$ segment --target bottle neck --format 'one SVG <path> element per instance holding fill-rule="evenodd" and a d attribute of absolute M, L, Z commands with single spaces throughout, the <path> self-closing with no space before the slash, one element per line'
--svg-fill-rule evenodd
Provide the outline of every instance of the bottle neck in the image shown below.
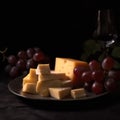
<path fill-rule="evenodd" d="M 94 38 L 101 39 L 101 40 L 105 38 L 106 42 L 108 38 L 109 40 L 110 38 L 110 36 L 114 34 L 117 34 L 117 28 L 116 28 L 114 16 L 112 10 L 108 9 L 104 9 L 102 10 L 98 10 L 97 17 L 97 26 L 95 31 L 93 35 Z"/>

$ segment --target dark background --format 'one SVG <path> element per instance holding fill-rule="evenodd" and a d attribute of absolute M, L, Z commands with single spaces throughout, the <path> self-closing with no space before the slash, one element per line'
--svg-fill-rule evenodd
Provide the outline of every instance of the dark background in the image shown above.
<path fill-rule="evenodd" d="M 7 53 L 12 54 L 16 53 L 18 50 L 36 46 L 40 47 L 43 51 L 54 59 L 55 56 L 59 56 L 79 58 L 79 57 L 82 52 L 82 45 L 84 41 L 90 38 L 95 28 L 96 17 L 97 9 L 106 7 L 105 8 L 109 7 L 114 9 L 115 16 L 117 17 L 118 28 L 120 28 L 120 12 L 118 4 L 115 0 L 110 3 L 111 0 L 105 4 L 106 0 L 99 2 L 99 0 L 94 1 L 88 0 L 81 0 L 73 6 L 73 0 L 71 6 L 69 0 L 67 4 L 62 2 L 57 4 L 56 1 L 50 5 L 47 0 L 43 6 L 40 2 L 33 5 L 33 0 L 31 5 L 29 5 L 30 1 L 27 1 L 27 4 L 23 3 L 20 6 L 20 0 L 18 4 L 14 3 L 7 6 L 7 1 L 2 9 L 1 6 L 0 23 L 0 49 L 8 48 Z M 39 119 L 46 120 L 62 120 L 66 119 L 75 120 L 88 120 L 88 118 L 94 120 L 120 120 L 120 97 L 119 90 L 116 95 L 116 93 L 110 94 L 93 99 L 85 101 L 69 101 L 65 102 L 45 101 L 39 101 L 35 100 L 32 101 L 28 99 L 20 99 L 16 98 L 16 95 L 12 95 L 8 89 L 8 83 L 12 80 L 5 74 L 1 68 L 1 63 L 0 65 L 0 98 L 0 120 L 14 120 L 18 118 L 20 120 L 41 120 Z M 17 87 L 12 87 L 13 89 L 20 86 L 15 83 L 11 85 L 16 86 Z M 47 2 L 49 4 L 46 6 Z"/>
<path fill-rule="evenodd" d="M 107 2 L 103 4 L 103 2 L 95 1 L 83 0 L 78 6 L 74 5 L 65 5 L 61 6 L 57 5 L 50 6 L 50 5 L 42 7 L 41 8 L 42 5 L 38 7 L 34 6 L 17 6 L 11 7 L 7 10 L 6 8 L 2 9 L 1 24 L 1 33 L 0 48 L 3 49 L 6 47 L 8 48 L 7 54 L 11 54 L 15 53 L 18 51 L 22 49 L 26 49 L 30 47 L 34 47 L 36 46 L 41 48 L 46 54 L 52 58 L 57 57 L 55 56 L 68 57 L 79 58 L 82 52 L 82 45 L 84 41 L 91 38 L 92 34 L 95 29 L 97 13 L 97 10 L 105 8 L 105 9 L 109 8 L 113 10 L 116 18 L 117 18 L 118 30 L 120 30 L 120 11 L 117 3 L 113 4 L 114 2 L 109 3 Z"/>

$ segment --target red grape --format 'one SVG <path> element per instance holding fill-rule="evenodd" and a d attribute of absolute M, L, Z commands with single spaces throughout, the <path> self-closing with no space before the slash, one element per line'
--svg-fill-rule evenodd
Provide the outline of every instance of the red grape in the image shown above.
<path fill-rule="evenodd" d="M 89 62 L 89 63 L 90 70 L 94 71 L 92 70 L 97 70 L 101 69 L 101 65 L 100 62 L 97 61 L 97 60 L 93 60 Z"/>
<path fill-rule="evenodd" d="M 45 58 L 44 54 L 42 53 L 44 52 L 36 52 L 33 56 L 33 60 L 36 62 L 42 62 Z"/>
<path fill-rule="evenodd" d="M 103 93 L 104 89 L 104 85 L 102 83 L 95 81 L 92 85 L 92 92 L 96 94 L 100 94 Z"/>
<path fill-rule="evenodd" d="M 84 87 L 87 91 L 91 92 L 92 84 L 94 83 L 90 82 L 86 82 L 84 83 Z"/>
<path fill-rule="evenodd" d="M 105 83 L 105 86 L 106 90 L 112 92 L 116 90 L 117 88 L 117 83 L 113 78 L 109 78 L 105 81 L 104 85 Z"/>
<path fill-rule="evenodd" d="M 83 82 L 88 82 L 92 81 L 92 71 L 86 71 L 82 73 L 81 78 Z"/>
<path fill-rule="evenodd" d="M 112 78 L 116 80 L 119 80 L 120 78 L 120 71 L 115 70 L 111 70 L 109 71 L 108 72 L 108 77 Z"/>
<path fill-rule="evenodd" d="M 16 56 L 14 55 L 10 55 L 10 57 L 9 55 L 7 59 L 9 64 L 14 65 L 16 64 L 17 60 Z"/>
<path fill-rule="evenodd" d="M 26 51 L 22 50 L 18 52 L 17 56 L 20 58 L 25 60 L 26 58 L 27 60 L 27 55 Z"/>
<path fill-rule="evenodd" d="M 100 70 L 97 70 L 92 72 L 92 76 L 93 80 L 97 81 L 98 82 L 102 82 L 104 79 L 104 71 Z"/>
<path fill-rule="evenodd" d="M 32 59 L 28 59 L 26 63 L 26 68 L 28 69 L 37 67 L 36 66 L 36 65 L 35 61 L 31 58 Z"/>
<path fill-rule="evenodd" d="M 76 67 L 75 67 L 73 71 L 75 75 L 78 79 L 81 79 L 82 73 L 89 70 L 89 69 L 84 67 L 78 66 Z"/>
<path fill-rule="evenodd" d="M 10 76 L 14 78 L 18 76 L 19 75 L 19 71 L 17 67 L 15 66 L 13 66 L 10 71 L 9 74 Z"/>
<path fill-rule="evenodd" d="M 32 58 L 35 52 L 33 48 L 28 48 L 26 52 L 28 57 L 28 58 Z"/>
<path fill-rule="evenodd" d="M 26 68 L 26 64 L 25 60 L 21 59 L 19 59 L 16 64 L 17 68 L 20 70 L 24 71 Z"/>
<path fill-rule="evenodd" d="M 111 70 L 113 68 L 114 64 L 114 59 L 112 57 L 108 56 L 109 57 L 104 58 L 102 62 L 102 68 L 105 70 Z"/>
<path fill-rule="evenodd" d="M 5 66 L 5 72 L 8 73 L 9 73 L 12 67 L 13 66 L 9 64 Z"/>

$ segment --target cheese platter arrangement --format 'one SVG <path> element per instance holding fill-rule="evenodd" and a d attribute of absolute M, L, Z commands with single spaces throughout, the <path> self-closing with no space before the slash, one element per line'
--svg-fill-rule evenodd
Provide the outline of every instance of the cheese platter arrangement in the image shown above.
<path fill-rule="evenodd" d="M 69 101 L 79 101 L 83 100 L 83 101 L 97 98 L 108 94 L 111 92 L 115 91 L 117 88 L 117 83 L 113 75 L 112 78 L 110 72 L 113 71 L 112 68 L 114 64 L 114 60 L 110 57 L 108 56 L 101 63 L 95 60 L 90 61 L 89 63 L 87 62 L 74 59 L 70 58 L 66 58 L 56 57 L 55 62 L 55 66 L 54 70 L 50 70 L 50 64 L 38 64 L 36 68 L 30 68 L 28 73 L 26 75 L 18 77 L 13 80 L 9 82 L 8 87 L 9 91 L 14 94 L 20 97 L 27 99 L 33 100 L 54 101 L 64 101 L 62 102 Z M 110 63 L 109 65 L 108 67 L 108 63 Z"/>

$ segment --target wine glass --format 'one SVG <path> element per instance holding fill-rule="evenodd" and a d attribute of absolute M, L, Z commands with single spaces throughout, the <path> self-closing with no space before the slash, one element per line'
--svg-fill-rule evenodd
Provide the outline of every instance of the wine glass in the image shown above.
<path fill-rule="evenodd" d="M 103 50 L 107 55 L 108 53 L 109 48 L 113 46 L 115 43 L 116 45 L 116 43 L 118 39 L 118 32 L 116 23 L 114 14 L 112 10 L 110 9 L 101 9 L 97 11 L 97 26 L 94 32 L 93 33 L 93 37 L 103 46 Z"/>

